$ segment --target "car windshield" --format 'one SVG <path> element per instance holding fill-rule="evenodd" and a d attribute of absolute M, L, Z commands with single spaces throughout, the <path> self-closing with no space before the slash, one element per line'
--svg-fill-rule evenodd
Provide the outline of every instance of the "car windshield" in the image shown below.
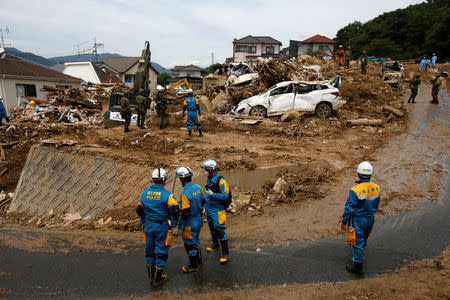
<path fill-rule="evenodd" d="M 282 94 L 291 93 L 293 92 L 293 88 L 292 84 L 287 85 L 289 86 L 283 86 L 275 89 L 270 92 L 270 96 L 273 96 Z"/>

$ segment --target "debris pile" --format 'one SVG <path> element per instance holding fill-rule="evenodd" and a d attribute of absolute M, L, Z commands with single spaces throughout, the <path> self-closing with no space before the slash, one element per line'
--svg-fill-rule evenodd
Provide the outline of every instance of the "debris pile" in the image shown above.
<path fill-rule="evenodd" d="M 118 84 L 90 84 L 87 89 L 72 88 L 68 89 L 49 86 L 44 85 L 43 90 L 48 91 L 47 99 L 38 99 L 27 97 L 26 99 L 30 102 L 25 107 L 21 106 L 13 108 L 10 114 L 10 125 L 17 126 L 23 125 L 51 127 L 57 126 L 57 123 L 68 124 L 75 124 L 84 126 L 95 125 L 100 125 L 103 120 L 102 110 L 108 106 L 101 103 L 106 103 L 109 99 L 110 94 L 116 90 L 130 89 L 122 83 Z"/>

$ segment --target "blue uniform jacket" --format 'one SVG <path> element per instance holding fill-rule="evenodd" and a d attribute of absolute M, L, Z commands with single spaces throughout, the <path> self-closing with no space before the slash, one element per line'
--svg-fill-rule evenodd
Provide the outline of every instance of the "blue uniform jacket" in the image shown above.
<path fill-rule="evenodd" d="M 152 220 L 157 222 L 161 222 L 165 221 L 169 219 L 171 220 L 172 227 L 176 227 L 178 221 L 173 218 L 170 212 L 171 207 L 179 205 L 176 199 L 173 194 L 168 191 L 161 185 L 154 184 L 149 188 L 145 189 L 141 194 L 139 204 L 143 206 L 144 216 L 141 220 L 141 224 L 145 223 Z"/>
<path fill-rule="evenodd" d="M 180 196 L 180 204 L 182 213 L 182 217 L 180 221 L 180 229 L 182 230 L 185 226 L 196 227 L 201 226 L 202 222 L 201 213 L 202 207 L 202 203 L 204 198 L 202 189 L 199 185 L 189 182 L 184 186 L 184 190 Z M 187 210 L 189 213 L 187 218 L 183 218 L 183 212 Z"/>
<path fill-rule="evenodd" d="M 373 183 L 368 179 L 362 179 L 356 182 L 359 183 L 353 187 L 350 191 L 347 199 L 345 208 L 344 213 L 342 219 L 342 223 L 348 224 L 349 221 L 352 216 L 357 216 L 362 217 L 369 216 L 373 216 L 377 210 L 379 205 L 381 192 L 380 188 L 377 184 Z"/>
<path fill-rule="evenodd" d="M 220 210 L 223 210 L 225 201 L 228 199 L 230 189 L 228 184 L 226 180 L 222 178 L 219 183 L 220 188 L 221 192 L 220 193 L 214 192 L 212 196 L 208 196 L 205 192 L 205 199 L 207 208 L 209 207 L 213 207 Z M 207 177 L 207 185 L 212 185 L 216 183 L 219 178 L 219 174 L 216 173 L 212 178 Z"/>
<path fill-rule="evenodd" d="M 186 110 L 189 112 L 197 112 L 201 114 L 200 106 L 199 105 L 198 100 L 194 97 L 189 97 L 184 100 L 183 114 Z"/>
<path fill-rule="evenodd" d="M 6 112 L 5 110 L 4 105 L 1 101 L 0 104 L 0 118 L 5 118 L 6 120 L 7 116 Z"/>

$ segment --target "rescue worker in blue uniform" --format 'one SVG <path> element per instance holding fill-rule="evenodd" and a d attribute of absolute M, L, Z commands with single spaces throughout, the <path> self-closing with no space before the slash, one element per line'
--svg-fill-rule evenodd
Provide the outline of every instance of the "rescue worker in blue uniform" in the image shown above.
<path fill-rule="evenodd" d="M 202 261 L 199 236 L 202 225 L 202 212 L 204 204 L 204 197 L 202 189 L 199 185 L 193 183 L 192 181 L 193 171 L 188 167 L 181 167 L 176 170 L 176 174 L 179 178 L 184 189 L 180 196 L 180 200 L 181 216 L 179 228 L 182 233 L 182 237 L 184 241 L 184 246 L 189 259 L 189 266 L 182 266 L 182 271 L 186 273 L 198 271 Z"/>
<path fill-rule="evenodd" d="M 7 116 L 5 108 L 3 103 L 3 99 L 4 98 L 0 97 L 0 126 L 2 126 L 2 119 L 5 119 L 8 124 L 9 122 L 9 117 Z"/>
<path fill-rule="evenodd" d="M 222 248 L 222 254 L 219 261 L 221 264 L 225 264 L 229 260 L 228 237 L 226 230 L 226 214 L 225 210 L 231 202 L 231 193 L 230 188 L 226 180 L 217 173 L 218 164 L 213 160 L 207 160 L 203 162 L 202 167 L 207 175 L 207 183 L 205 192 L 206 210 L 206 215 L 212 238 L 212 243 L 210 247 L 207 247 L 207 252 L 213 252 L 219 248 L 219 241 Z"/>
<path fill-rule="evenodd" d="M 374 222 L 374 215 L 378 208 L 380 201 L 381 190 L 378 185 L 370 181 L 373 170 L 372 165 L 368 162 L 364 161 L 358 165 L 357 172 L 360 179 L 354 187 L 350 190 L 348 198 L 346 202 L 344 213 L 342 217 L 342 223 L 341 227 L 343 231 L 348 231 L 350 227 L 354 228 L 355 234 L 355 240 L 350 243 L 353 263 L 346 265 L 346 269 L 353 273 L 362 274 L 362 266 L 364 259 L 364 248 L 367 244 L 367 240 L 371 232 Z"/>
<path fill-rule="evenodd" d="M 184 118 L 187 110 L 186 122 L 189 136 L 190 138 L 192 135 L 192 125 L 195 124 L 199 132 L 199 136 L 202 136 L 202 127 L 201 125 L 198 117 L 201 116 L 201 111 L 198 100 L 194 97 L 193 96 L 193 90 L 189 89 L 188 93 L 189 97 L 184 100 L 184 104 L 182 114 Z"/>
<path fill-rule="evenodd" d="M 164 186 L 168 176 L 167 172 L 162 168 L 158 168 L 153 171 L 152 176 L 152 185 L 148 188 L 142 191 L 136 212 L 141 217 L 141 227 L 144 229 L 146 241 L 146 261 L 149 275 L 151 279 L 151 282 L 154 287 L 159 287 L 167 281 L 168 276 L 163 274 L 167 261 L 169 249 L 173 239 L 173 230 L 177 225 L 180 215 L 179 205 L 174 195 L 165 189 Z"/>

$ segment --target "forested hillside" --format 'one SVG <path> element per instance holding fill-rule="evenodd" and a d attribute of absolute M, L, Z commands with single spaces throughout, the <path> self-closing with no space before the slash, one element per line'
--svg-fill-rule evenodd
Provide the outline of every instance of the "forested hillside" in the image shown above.
<path fill-rule="evenodd" d="M 417 58 L 425 55 L 429 57 L 435 52 L 441 61 L 450 59 L 450 0 L 428 0 L 426 2 L 383 14 L 365 23 L 356 21 L 346 26 L 338 31 L 335 40 L 346 47 L 351 45 L 353 57 L 358 57 L 364 49 L 368 54 L 381 57 L 390 57 L 396 59 L 404 59 Z M 377 5 L 375 1 L 373 5 Z"/>

